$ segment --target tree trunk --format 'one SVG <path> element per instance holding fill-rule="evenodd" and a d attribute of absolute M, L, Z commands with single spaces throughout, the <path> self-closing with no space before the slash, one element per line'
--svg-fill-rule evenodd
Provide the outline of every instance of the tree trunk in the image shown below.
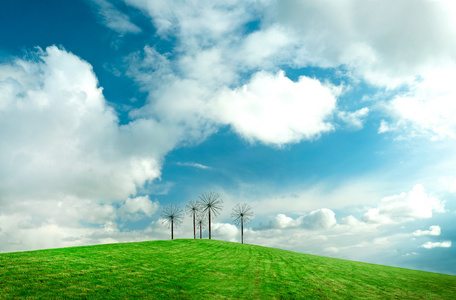
<path fill-rule="evenodd" d="M 209 239 L 211 239 L 211 212 L 209 208 Z"/>
<path fill-rule="evenodd" d="M 242 242 L 243 244 L 243 217 L 241 217 L 241 230 Z"/>
<path fill-rule="evenodd" d="M 199 225 L 201 225 L 200 228 L 200 239 L 202 239 L 202 224 Z"/>
<path fill-rule="evenodd" d="M 171 238 L 173 241 L 173 218 L 171 221 Z"/>
<path fill-rule="evenodd" d="M 194 232 L 194 239 L 196 239 L 196 231 L 195 216 L 195 212 L 193 212 L 193 218 Z"/>

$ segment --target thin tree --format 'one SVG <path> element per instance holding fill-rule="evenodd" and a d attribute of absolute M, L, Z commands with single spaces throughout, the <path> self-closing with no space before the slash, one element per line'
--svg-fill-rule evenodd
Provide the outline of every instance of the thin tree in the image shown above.
<path fill-rule="evenodd" d="M 245 203 L 240 203 L 242 204 L 238 204 L 233 208 L 231 216 L 232 217 L 235 224 L 241 226 L 241 235 L 242 237 L 241 240 L 243 244 L 243 234 L 244 224 L 246 225 L 252 220 L 254 215 L 253 211 L 249 205 Z"/>
<path fill-rule="evenodd" d="M 194 240 L 195 238 L 196 240 L 196 215 L 200 210 L 200 204 L 198 201 L 192 200 L 191 200 L 185 207 L 187 215 L 188 215 L 193 218 Z"/>
<path fill-rule="evenodd" d="M 214 218 L 219 215 L 219 214 L 223 207 L 223 201 L 217 193 L 211 191 L 209 192 L 205 192 L 199 196 L 200 200 L 201 200 L 202 212 L 206 213 L 207 212 L 208 213 L 209 231 L 209 239 L 211 239 L 211 219 Z"/>
<path fill-rule="evenodd" d="M 166 228 L 171 228 L 171 239 L 173 239 L 173 233 L 174 227 L 175 227 L 179 226 L 182 222 L 183 217 L 183 213 L 182 209 L 175 205 L 171 204 L 162 209 L 161 216 L 163 220 L 162 222 Z"/>
<path fill-rule="evenodd" d="M 200 239 L 202 239 L 202 230 L 205 229 L 207 222 L 206 222 L 207 220 L 206 215 L 203 213 L 198 213 L 196 217 L 196 226 L 198 230 L 199 228 L 200 234 Z"/>

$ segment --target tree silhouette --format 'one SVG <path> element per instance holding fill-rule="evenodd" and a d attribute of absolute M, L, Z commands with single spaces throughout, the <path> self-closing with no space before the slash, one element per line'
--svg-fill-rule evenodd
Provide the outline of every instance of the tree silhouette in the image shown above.
<path fill-rule="evenodd" d="M 182 222 L 183 217 L 183 213 L 182 209 L 172 204 L 171 204 L 162 209 L 161 216 L 163 219 L 162 223 L 163 223 L 165 227 L 170 228 L 171 228 L 171 239 L 173 239 L 173 231 L 175 226 L 179 226 Z"/>
<path fill-rule="evenodd" d="M 199 228 L 200 234 L 200 239 L 202 239 L 202 230 L 205 229 L 206 225 L 206 223 L 207 219 L 205 214 L 203 213 L 198 213 L 196 217 L 196 226 L 198 230 Z"/>
<path fill-rule="evenodd" d="M 207 212 L 208 213 L 209 231 L 209 239 L 211 239 L 211 219 L 219 215 L 219 214 L 223 207 L 223 201 L 217 193 L 211 191 L 209 192 L 205 192 L 199 196 L 200 200 L 201 200 L 202 212 L 206 213 Z"/>
<path fill-rule="evenodd" d="M 246 225 L 247 224 L 252 220 L 254 215 L 253 211 L 249 205 L 245 203 L 240 203 L 242 204 L 238 204 L 233 208 L 231 216 L 233 220 L 236 225 L 241 225 L 241 230 L 242 242 L 243 244 L 243 230 L 244 224 Z"/>
<path fill-rule="evenodd" d="M 185 207 L 187 215 L 188 215 L 193 218 L 194 240 L 195 238 L 196 240 L 196 215 L 200 210 L 200 204 L 198 201 L 192 200 L 191 200 Z"/>

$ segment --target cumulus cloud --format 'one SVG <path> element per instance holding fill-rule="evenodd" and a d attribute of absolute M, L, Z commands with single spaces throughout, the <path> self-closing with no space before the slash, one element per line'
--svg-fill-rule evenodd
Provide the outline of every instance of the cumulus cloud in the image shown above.
<path fill-rule="evenodd" d="M 160 177 L 163 156 L 180 141 L 182 132 L 177 129 L 150 118 L 139 118 L 125 125 L 119 125 L 116 114 L 106 102 L 91 65 L 75 55 L 52 45 L 44 50 L 38 49 L 30 54 L 34 59 L 18 59 L 0 65 L 0 163 L 2 167 L 0 171 L 0 204 L 3 220 L 0 225 L 2 238 L 15 236 L 16 245 L 24 244 L 15 250 L 40 248 L 40 243 L 35 244 L 27 242 L 32 228 L 55 235 L 50 245 L 67 245 L 63 239 L 74 239 L 80 242 L 87 241 L 90 230 L 84 224 L 102 225 L 114 221 L 117 215 L 114 203 L 121 203 L 120 214 L 123 220 L 136 220 L 141 216 L 150 217 L 159 205 L 143 197 L 129 198 L 146 184 Z M 17 217 L 19 221 L 10 223 L 11 216 Z"/>
<path fill-rule="evenodd" d="M 247 23 L 258 18 L 251 2 L 236 1 L 214 4 L 210 2 L 185 4 L 169 1 L 165 4 L 160 1 L 152 3 L 138 0 L 126 2 L 139 8 L 150 16 L 161 34 L 176 37 L 178 46 L 172 60 L 165 54 L 150 46 L 145 46 L 144 50 L 133 54 L 129 57 L 130 67 L 129 73 L 149 94 L 147 105 L 131 114 L 134 116 L 145 116 L 152 115 L 160 120 L 175 124 L 183 124 L 187 135 L 199 136 L 203 139 L 221 126 L 228 125 L 241 136 L 250 141 L 259 141 L 267 144 L 278 145 L 316 139 L 323 133 L 332 131 L 334 127 L 332 120 L 333 113 L 337 110 L 336 99 L 340 93 L 339 89 L 327 83 L 323 84 L 317 79 L 302 76 L 295 82 L 286 77 L 284 72 L 277 68 L 276 63 L 290 63 L 282 52 L 289 53 L 290 35 L 280 26 L 273 26 L 246 33 L 244 28 Z M 215 16 L 219 16 L 212 23 L 206 23 Z"/>
<path fill-rule="evenodd" d="M 369 109 L 364 108 L 354 112 L 340 111 L 331 102 L 307 101 L 316 90 L 311 88 L 304 93 L 306 100 L 296 101 L 269 96 L 264 99 L 265 110 L 251 109 L 259 103 L 251 95 L 266 95 L 243 90 L 243 86 L 252 88 L 258 78 L 249 76 L 262 70 L 264 74 L 272 74 L 285 67 L 297 68 L 306 67 L 333 68 L 341 72 L 345 81 L 364 81 L 379 88 L 396 91 L 396 96 L 384 103 L 382 112 L 386 114 L 378 133 L 403 130 L 407 136 L 425 135 L 437 140 L 456 136 L 453 99 L 456 94 L 451 79 L 455 77 L 456 43 L 456 7 L 451 1 L 403 0 L 399 6 L 393 1 L 273 1 L 226 1 L 215 4 L 210 1 L 189 2 L 169 1 L 125 0 L 126 4 L 139 9 L 150 18 L 162 38 L 176 37 L 176 54 L 164 81 L 155 82 L 149 72 L 135 73 L 135 78 L 149 78 L 143 86 L 164 86 L 157 91 L 149 89 L 151 106 L 142 112 L 168 117 L 186 124 L 191 132 L 205 129 L 219 118 L 246 139 L 281 145 L 316 138 L 322 133 L 332 130 L 330 119 L 335 113 L 342 122 L 355 129 L 361 129 Z M 290 110 L 298 111 L 307 107 L 323 109 L 306 125 L 293 118 L 284 123 L 282 115 Z M 222 87 L 228 88 L 218 106 L 211 102 L 221 96 L 216 92 Z M 209 107 L 229 109 L 220 114 L 211 114 Z M 277 102 L 281 104 L 277 114 L 271 115 L 270 111 L 277 106 Z M 248 28 L 251 22 L 258 22 L 258 27 Z M 263 125 L 265 117 L 270 120 L 268 128 Z M 280 81 L 276 79 L 273 86 L 277 88 Z M 226 101 L 226 97 L 233 97 L 233 102 Z M 293 86 L 303 86 L 302 81 Z M 252 121 L 246 122 L 247 117 L 252 117 Z"/>
<path fill-rule="evenodd" d="M 391 101 L 383 104 L 387 114 L 391 117 L 390 121 L 383 120 L 379 129 L 380 133 L 400 130 L 405 131 L 414 136 L 424 136 L 429 137 L 434 140 L 456 137 L 456 105 L 454 100 L 456 96 L 456 89 L 451 79 L 456 76 L 456 64 L 451 67 L 447 67 L 443 69 L 431 70 L 424 74 L 420 80 L 412 85 L 409 91 L 404 94 L 400 94 L 394 97 Z"/>
<path fill-rule="evenodd" d="M 322 208 L 311 212 L 307 215 L 303 216 L 301 219 L 301 224 L 304 228 L 315 229 L 327 229 L 333 227 L 337 222 L 335 218 L 335 214 L 331 209 Z"/>
<path fill-rule="evenodd" d="M 427 218 L 431 218 L 434 212 L 444 212 L 444 203 L 435 197 L 428 195 L 422 185 L 416 184 L 410 192 L 382 198 L 377 207 L 369 209 L 362 217 L 364 221 L 376 223 L 398 223 L 410 221 L 417 219 Z"/>
<path fill-rule="evenodd" d="M 298 227 L 313 230 L 327 229 L 332 227 L 338 223 L 335 218 L 335 214 L 331 209 L 321 208 L 323 209 L 318 209 L 307 214 L 294 219 L 283 214 L 278 214 L 272 219 L 270 221 L 268 226 L 264 227 L 266 229 L 275 229 L 296 228 Z"/>
<path fill-rule="evenodd" d="M 148 196 L 143 196 L 134 198 L 130 198 L 125 201 L 118 210 L 119 215 L 122 220 L 137 221 L 146 217 L 150 217 L 158 211 L 159 205 L 158 201 L 151 201 Z"/>
<path fill-rule="evenodd" d="M 317 80 L 302 76 L 296 83 L 285 77 L 284 71 L 273 75 L 268 73 L 260 72 L 253 76 L 249 83 L 238 89 L 222 93 L 215 105 L 216 115 L 220 116 L 221 121 L 232 125 L 239 134 L 249 140 L 257 140 L 272 144 L 282 144 L 317 138 L 323 133 L 333 130 L 333 125 L 328 121 L 336 107 L 336 98 L 331 88 L 323 85 Z"/>
<path fill-rule="evenodd" d="M 166 233 L 159 228 L 153 231 L 149 229 L 128 231 L 120 230 L 122 224 L 115 221 L 119 218 L 119 212 L 116 207 L 108 203 L 99 203 L 87 199 L 83 200 L 73 197 L 69 199 L 49 200 L 22 200 L 8 206 L 2 205 L 2 213 L 0 217 L 0 241 L 1 245 L 0 252 L 31 250 L 47 248 L 77 246 L 103 243 L 108 242 L 122 242 L 147 240 L 167 237 Z"/>
<path fill-rule="evenodd" d="M 270 227 L 273 228 L 281 229 L 288 228 L 297 227 L 301 224 L 300 220 L 295 220 L 290 217 L 289 217 L 284 214 L 277 214 L 270 222 Z"/>
<path fill-rule="evenodd" d="M 452 244 L 451 241 L 445 241 L 443 242 L 427 242 L 424 244 L 419 247 L 421 247 L 426 249 L 441 248 L 447 248 L 451 247 Z"/>
<path fill-rule="evenodd" d="M 417 236 L 428 236 L 426 235 L 433 236 L 438 236 L 441 234 L 441 230 L 440 226 L 434 225 L 435 226 L 430 226 L 429 230 L 421 231 L 423 230 L 417 230 L 412 233 L 412 235 Z"/>
<path fill-rule="evenodd" d="M 14 64 L 0 65 L 0 82 L 4 88 L 1 89 L 1 114 L 0 125 L 3 129 L 0 133 L 1 146 L 0 159 L 2 166 L 0 172 L 1 184 L 4 198 L 26 197 L 41 197 L 58 194 L 69 194 L 80 197 L 103 197 L 124 198 L 135 193 L 136 187 L 160 176 L 161 156 L 173 146 L 164 140 L 165 144 L 152 146 L 152 142 L 136 149 L 129 145 L 138 138 L 138 134 L 145 134 L 158 139 L 162 133 L 157 132 L 152 120 L 119 126 L 115 113 L 106 103 L 91 65 L 76 56 L 52 45 L 44 51 L 37 51 L 38 61 L 15 60 Z"/>
<path fill-rule="evenodd" d="M 240 237 L 240 231 L 235 225 L 227 223 L 213 223 L 212 226 L 212 237 L 216 239 L 220 239 L 228 241 L 235 242 L 239 241 Z"/>
<path fill-rule="evenodd" d="M 129 57 L 132 61 L 129 74 L 135 78 L 149 93 L 149 101 L 146 106 L 134 112 L 131 116 L 157 116 L 161 121 L 176 124 L 184 124 L 186 133 L 190 136 L 203 138 L 212 133 L 221 125 L 229 125 L 241 136 L 250 141 L 258 141 L 268 144 L 280 145 L 302 141 L 316 139 L 323 133 L 332 131 L 334 127 L 331 121 L 336 107 L 336 98 L 340 92 L 338 87 L 323 84 L 318 80 L 302 76 L 296 83 L 286 77 L 283 71 L 273 74 L 266 72 L 254 73 L 249 82 L 241 87 L 228 88 L 225 81 L 235 70 L 217 61 L 210 65 L 207 72 L 201 69 L 202 64 L 193 62 L 189 65 L 198 66 L 196 73 L 208 76 L 214 81 L 218 75 L 213 71 L 222 70 L 224 80 L 218 80 L 215 87 L 204 78 L 200 78 L 191 70 L 181 68 L 178 63 L 172 62 L 152 48 L 146 47 L 143 53 Z M 177 76 L 177 70 L 183 71 L 184 75 Z"/>
<path fill-rule="evenodd" d="M 272 6 L 266 6 L 267 23 L 275 27 L 279 24 L 288 32 L 294 46 L 295 63 L 301 66 L 339 67 L 344 66 L 350 75 L 376 86 L 397 91 L 392 100 L 385 102 L 384 108 L 389 119 L 383 120 L 378 132 L 382 133 L 400 130 L 399 134 L 407 136 L 425 136 L 434 139 L 452 138 L 456 137 L 455 108 L 454 99 L 456 95 L 454 85 L 451 79 L 455 77 L 456 45 L 456 7 L 452 1 L 402 1 L 399 6 L 395 1 L 355 1 L 325 1 L 278 1 Z M 338 116 L 344 121 L 349 121 L 349 116 L 341 112 Z M 359 128 L 361 124 L 354 119 L 354 125 Z"/>
<path fill-rule="evenodd" d="M 450 1 L 402 1 L 399 6 L 395 1 L 355 1 L 325 1 L 277 1 L 275 5 L 266 7 L 268 22 L 272 24 L 280 23 L 296 33 L 296 42 L 300 44 L 295 60 L 302 65 L 337 66 L 346 65 L 357 74 L 372 84 L 393 87 L 411 81 L 418 75 L 425 71 L 428 66 L 449 58 L 454 59 L 456 46 L 455 42 L 456 28 L 454 20 L 456 8 Z"/>

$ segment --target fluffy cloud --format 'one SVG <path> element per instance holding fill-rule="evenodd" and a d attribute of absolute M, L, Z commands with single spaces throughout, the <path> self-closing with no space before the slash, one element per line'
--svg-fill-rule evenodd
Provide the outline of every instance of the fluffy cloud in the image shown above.
<path fill-rule="evenodd" d="M 421 231 L 423 230 L 416 230 L 416 231 L 412 233 L 412 235 L 417 236 L 425 236 L 429 235 L 432 236 L 438 236 L 441 234 L 441 230 L 440 226 L 439 226 L 433 225 L 435 226 L 430 226 L 429 230 Z"/>
<path fill-rule="evenodd" d="M 304 228 L 315 229 L 327 229 L 333 227 L 337 223 L 335 218 L 335 214 L 332 210 L 324 208 L 313 211 L 311 212 L 307 215 L 302 217 L 301 219 L 301 223 Z"/>
<path fill-rule="evenodd" d="M 295 228 L 299 227 L 307 229 L 315 230 L 326 229 L 333 227 L 337 222 L 335 218 L 335 214 L 331 209 L 321 208 L 323 209 L 318 209 L 307 214 L 294 219 L 283 214 L 278 214 L 270 221 L 268 226 L 264 227 L 264 229 L 276 229 Z"/>
<path fill-rule="evenodd" d="M 383 120 L 379 130 L 380 133 L 398 130 L 406 130 L 409 134 L 429 137 L 434 140 L 456 137 L 456 105 L 454 100 L 456 96 L 456 89 L 451 79 L 456 76 L 456 64 L 451 67 L 431 70 L 424 74 L 420 80 L 412 85 L 407 93 L 396 96 L 390 101 L 384 104 L 384 108 L 391 119 L 390 121 Z"/>
<path fill-rule="evenodd" d="M 296 62 L 302 65 L 336 66 L 345 65 L 355 73 L 371 83 L 378 85 L 392 87 L 411 81 L 426 70 L 428 66 L 446 59 L 455 59 L 456 47 L 456 26 L 454 19 L 456 8 L 451 1 L 402 1 L 399 6 L 395 1 L 368 1 L 357 0 L 336 2 L 328 1 L 276 1 L 273 6 L 266 5 L 267 23 L 272 24 L 279 23 L 295 33 L 297 48 Z"/>
<path fill-rule="evenodd" d="M 290 217 L 289 217 L 284 214 L 277 214 L 270 222 L 270 224 L 269 224 L 271 228 L 281 229 L 288 228 L 297 227 L 302 223 L 298 220 L 295 220 Z"/>
<path fill-rule="evenodd" d="M 456 95 L 454 84 L 451 80 L 456 75 L 456 21 L 456 7 L 452 1 L 440 1 L 414 0 L 402 1 L 399 6 L 395 1 L 355 1 L 327 1 L 277 1 L 274 5 L 265 7 L 267 17 L 265 23 L 274 28 L 281 24 L 282 31 L 287 33 L 290 38 L 296 64 L 302 66 L 339 67 L 344 66 L 350 76 L 363 80 L 375 86 L 396 91 L 395 96 L 384 104 L 385 112 L 389 119 L 382 122 L 379 132 L 400 130 L 400 135 L 413 136 L 425 136 L 434 139 L 452 138 L 456 136 L 455 109 L 454 99 Z M 349 116 L 341 112 L 338 116 L 346 122 Z M 358 128 L 362 124 L 354 122 Z M 289 54 L 282 52 L 288 58 Z"/>
<path fill-rule="evenodd" d="M 2 215 L 0 222 L 2 245 L 17 241 L 14 249 L 35 249 L 44 244 L 27 240 L 32 236 L 52 235 L 41 241 L 51 240 L 49 246 L 68 246 L 97 240 L 88 237 L 94 229 L 86 228 L 86 223 L 100 226 L 114 221 L 118 216 L 123 220 L 137 220 L 142 217 L 150 217 L 157 209 L 158 203 L 152 202 L 146 197 L 128 198 L 146 183 L 160 177 L 162 157 L 180 141 L 182 132 L 175 128 L 151 119 L 139 118 L 125 125 L 119 125 L 116 114 L 106 102 L 91 65 L 75 55 L 52 45 L 44 51 L 40 49 L 30 54 L 34 60 L 17 59 L 13 62 L 0 65 L 0 163 L 2 167 L 0 171 L 0 204 Z M 118 212 L 116 202 L 121 204 Z M 13 217 L 19 221 L 11 222 Z"/>
<path fill-rule="evenodd" d="M 0 214 L 0 241 L 1 245 L 0 252 L 31 250 L 47 248 L 75 246 L 114 242 L 140 241 L 168 237 L 167 232 L 159 226 L 152 230 L 150 225 L 147 229 L 133 231 L 121 230 L 123 223 L 117 223 L 125 214 L 109 203 L 97 203 L 91 200 L 70 197 L 66 199 L 48 200 L 18 201 L 8 206 L 2 206 L 2 214 Z M 134 216 L 139 217 L 138 213 Z"/>
<path fill-rule="evenodd" d="M 0 160 L 2 166 L 0 173 L 0 185 L 4 198 L 29 197 L 45 197 L 56 194 L 71 195 L 79 197 L 101 197 L 124 198 L 135 193 L 136 187 L 160 176 L 161 158 L 173 145 L 163 139 L 164 144 L 158 143 L 160 136 L 166 134 L 155 130 L 153 120 L 139 121 L 119 127 L 115 113 L 106 103 L 91 65 L 72 54 L 53 46 L 37 53 L 38 61 L 16 60 L 13 64 L 0 66 L 1 101 L 0 110 L 1 141 Z M 137 148 L 130 146 L 141 134 L 146 135 L 155 140 Z"/>
<path fill-rule="evenodd" d="M 426 242 L 425 244 L 421 245 L 421 247 L 426 249 L 441 248 L 447 248 L 451 247 L 452 244 L 451 241 L 445 241 L 443 242 Z"/>
<path fill-rule="evenodd" d="M 336 109 L 336 98 L 340 93 L 339 89 L 304 76 L 294 82 L 276 67 L 278 63 L 289 64 L 289 60 L 282 52 L 289 53 L 290 35 L 280 26 L 273 26 L 247 33 L 244 28 L 247 23 L 257 18 L 256 9 L 250 10 L 252 4 L 248 2 L 231 1 L 215 5 L 211 2 L 182 4 L 173 1 L 165 3 L 137 0 L 126 2 L 139 8 L 151 17 L 160 34 L 174 36 L 178 46 L 172 59 L 150 46 L 145 46 L 144 50 L 133 54 L 129 57 L 130 67 L 129 73 L 149 94 L 147 105 L 131 115 L 134 116 L 153 116 L 164 122 L 184 125 L 187 136 L 191 135 L 202 139 L 216 130 L 218 126 L 229 125 L 240 135 L 250 141 L 259 141 L 267 144 L 280 145 L 318 138 L 323 133 L 333 130 L 332 117 Z M 214 17 L 218 16 L 212 23 L 206 23 Z M 258 72 L 259 67 L 264 71 Z"/>
<path fill-rule="evenodd" d="M 213 238 L 225 240 L 233 242 L 238 242 L 240 239 L 240 231 L 235 225 L 227 223 L 215 223 L 213 224 L 212 225 L 212 236 Z"/>
<path fill-rule="evenodd" d="M 410 192 L 383 198 L 380 202 L 377 207 L 369 209 L 363 216 L 363 220 L 367 222 L 380 223 L 397 223 L 410 221 L 423 218 L 431 218 L 434 211 L 435 212 L 444 212 L 444 203 L 438 199 L 427 194 L 422 185 L 416 184 Z"/>
<path fill-rule="evenodd" d="M 141 196 L 143 197 L 130 198 L 126 200 L 124 204 L 120 207 L 118 211 L 119 215 L 122 220 L 137 221 L 146 217 L 151 217 L 155 213 L 156 213 L 159 207 L 159 203 L 151 201 L 148 196 Z"/>
<path fill-rule="evenodd" d="M 283 144 L 316 138 L 322 133 L 330 131 L 334 128 L 331 123 L 327 121 L 331 116 L 336 106 L 336 100 L 331 88 L 324 86 L 317 80 L 306 77 L 300 77 L 298 82 L 293 82 L 280 72 L 275 75 L 262 72 L 254 75 L 249 83 L 241 88 L 222 93 L 215 106 L 216 115 L 220 116 L 221 121 L 232 125 L 239 134 L 250 140 L 257 140 L 272 144 Z"/>
<path fill-rule="evenodd" d="M 331 121 L 336 106 L 336 98 L 340 92 L 339 88 L 329 85 L 324 85 L 317 80 L 302 76 L 296 83 L 286 77 L 283 71 L 273 74 L 265 72 L 255 73 L 247 84 L 237 88 L 229 88 L 224 85 L 236 70 L 216 60 L 209 64 L 206 72 L 203 63 L 185 62 L 192 66 L 198 66 L 197 70 L 183 69 L 179 62 L 172 62 L 152 48 L 146 47 L 143 52 L 130 57 L 132 62 L 129 74 L 135 78 L 149 93 L 149 101 L 147 105 L 133 113 L 132 116 L 143 116 L 152 115 L 167 123 L 184 125 L 188 137 L 203 138 L 215 131 L 216 127 L 223 125 L 230 125 L 240 135 L 250 141 L 259 141 L 269 144 L 280 145 L 318 138 L 321 134 L 335 129 Z M 187 61 L 189 56 L 184 56 L 182 60 Z M 221 71 L 223 76 L 213 73 Z M 200 74 L 212 79 L 201 78 Z M 177 72 L 185 75 L 177 76 Z M 207 65 L 207 59 L 203 59 Z"/>
<path fill-rule="evenodd" d="M 340 1 L 226 1 L 215 4 L 209 1 L 182 3 L 178 1 L 125 0 L 126 4 L 139 9 L 150 18 L 162 38 L 176 38 L 176 55 L 167 78 L 173 80 L 157 82 L 164 87 L 158 91 L 149 90 L 151 95 L 148 113 L 175 118 L 177 116 L 195 131 L 205 129 L 207 125 L 217 123 L 218 117 L 245 138 L 279 145 L 318 137 L 320 133 L 330 131 L 333 124 L 328 120 L 338 109 L 328 102 L 312 102 L 311 108 L 317 107 L 330 110 L 317 115 L 305 130 L 294 118 L 285 123 L 282 117 L 283 113 L 290 110 L 299 112 L 308 102 L 266 97 L 265 109 L 252 114 L 245 105 L 254 106 L 258 103 L 241 86 L 251 86 L 257 78 L 249 76 L 261 70 L 269 75 L 286 67 L 297 68 L 306 67 L 335 68 L 341 73 L 344 81 L 357 83 L 360 79 L 377 87 L 395 91 L 393 99 L 384 103 L 383 112 L 388 119 L 382 120 L 381 133 L 401 129 L 408 135 L 426 135 L 436 139 L 456 136 L 453 99 L 455 94 L 451 79 L 455 75 L 456 47 L 456 7 L 451 1 L 403 0 L 399 6 L 393 1 L 364 1 L 360 0 Z M 361 129 L 369 107 L 353 112 L 340 111 L 337 115 L 341 121 L 356 129 Z M 212 114 L 207 110 L 218 97 L 216 90 L 226 86 L 231 90 L 220 97 L 224 99 L 214 110 L 229 108 L 221 114 Z M 278 103 L 282 104 L 279 111 L 272 118 L 268 112 Z M 149 73 L 144 76 L 136 74 L 135 78 L 150 77 L 145 86 L 155 85 Z M 316 91 L 312 87 L 304 93 L 307 98 Z M 270 118 L 268 129 L 264 125 L 263 118 Z M 237 115 L 242 108 L 244 119 Z M 282 133 L 283 138 L 277 138 L 277 132 Z M 236 100 L 225 101 L 228 96 Z M 246 117 L 253 117 L 248 123 Z M 276 79 L 274 86 L 280 84 Z M 178 93 L 185 90 L 187 94 Z"/>

